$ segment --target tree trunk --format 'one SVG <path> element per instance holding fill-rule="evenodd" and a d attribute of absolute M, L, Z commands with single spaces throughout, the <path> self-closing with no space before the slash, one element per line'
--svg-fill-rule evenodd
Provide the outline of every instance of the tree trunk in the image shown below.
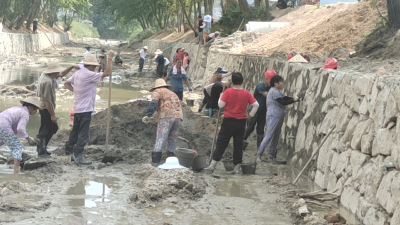
<path fill-rule="evenodd" d="M 265 0 L 266 10 L 268 13 L 270 9 L 269 0 Z"/>
<path fill-rule="evenodd" d="M 196 31 L 191 22 L 190 21 L 190 20 L 186 12 L 184 2 L 183 4 L 182 0 L 178 0 L 181 4 L 182 7 L 182 11 L 187 20 L 188 23 L 191 29 L 196 33 Z"/>
<path fill-rule="evenodd" d="M 202 16 L 201 8 L 202 2 L 202 0 L 198 0 L 198 4 L 197 8 L 198 12 L 198 16 Z"/>
<path fill-rule="evenodd" d="M 398 0 L 387 0 L 388 16 L 389 21 L 388 22 L 388 26 L 392 28 L 399 29 L 400 29 L 400 1 Z"/>
<path fill-rule="evenodd" d="M 255 7 L 260 7 L 261 3 L 262 0 L 254 0 Z"/>
<path fill-rule="evenodd" d="M 248 13 L 249 11 L 249 7 L 247 1 L 248 0 L 238 0 L 240 9 L 242 13 Z"/>
<path fill-rule="evenodd" d="M 213 8 L 214 0 L 204 0 L 205 15 L 213 15 Z"/>

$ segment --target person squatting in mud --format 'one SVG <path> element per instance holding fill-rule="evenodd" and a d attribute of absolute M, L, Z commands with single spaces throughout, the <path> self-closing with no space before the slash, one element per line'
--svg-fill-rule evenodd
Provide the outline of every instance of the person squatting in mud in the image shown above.
<path fill-rule="evenodd" d="M 156 141 L 154 149 L 152 153 L 152 162 L 153 166 L 158 166 L 161 160 L 163 148 L 167 142 L 167 157 L 174 156 L 174 152 L 176 148 L 179 131 L 183 117 L 182 109 L 180 101 L 178 97 L 175 93 L 171 91 L 173 85 L 167 85 L 164 79 L 157 79 L 153 88 L 148 91 L 153 92 L 152 96 L 152 100 L 149 105 L 147 111 L 146 116 L 143 117 L 142 121 L 147 124 L 150 122 L 150 118 L 154 113 L 157 109 L 158 115 L 157 134 Z"/>
<path fill-rule="evenodd" d="M 35 115 L 40 107 L 40 102 L 35 98 L 32 97 L 25 100 L 21 101 L 22 106 L 15 106 L 8 109 L 0 113 L 0 145 L 6 144 L 12 153 L 14 160 L 14 174 L 19 174 L 19 166 L 22 159 L 22 144 L 18 137 L 27 139 L 28 143 L 31 145 L 37 145 L 36 141 L 31 137 L 29 137 L 26 131 L 26 126 L 30 118 L 30 115 Z"/>
<path fill-rule="evenodd" d="M 172 68 L 170 70 L 167 77 L 165 77 L 165 82 L 167 82 L 170 78 L 172 82 L 170 82 L 173 87 L 172 91 L 178 96 L 179 100 L 183 100 L 183 83 L 184 81 L 189 90 L 189 92 L 192 92 L 192 89 L 189 84 L 185 69 L 182 65 L 182 60 L 176 57 L 175 62 L 175 66 Z"/>
<path fill-rule="evenodd" d="M 40 106 L 41 110 L 39 111 L 41 118 L 41 123 L 39 131 L 37 136 L 38 140 L 37 149 L 38 157 L 43 157 L 52 154 L 47 151 L 47 146 L 49 142 L 52 137 L 58 130 L 57 118 L 55 114 L 56 102 L 56 96 L 55 89 L 58 88 L 57 78 L 62 77 L 69 73 L 73 68 L 79 69 L 79 66 L 75 65 L 70 67 L 66 69 L 60 66 L 59 66 L 58 62 L 49 62 L 47 70 L 43 72 L 38 81 L 37 96 L 40 97 Z"/>
<path fill-rule="evenodd" d="M 257 125 L 256 131 L 257 133 L 257 149 L 258 149 L 264 136 L 264 131 L 266 120 L 266 113 L 267 109 L 266 104 L 266 98 L 270 89 L 270 82 L 273 76 L 277 75 L 276 74 L 275 70 L 271 69 L 272 70 L 268 70 L 264 73 L 265 81 L 258 83 L 256 87 L 253 95 L 259 104 L 259 107 L 255 116 L 251 118 L 247 125 L 247 126 L 244 138 L 243 150 L 245 150 L 248 144 L 247 139 L 254 130 Z"/>
<path fill-rule="evenodd" d="M 243 153 L 243 140 L 245 131 L 246 121 L 254 117 L 258 109 L 259 105 L 255 98 L 247 90 L 242 88 L 243 81 L 243 77 L 241 73 L 232 73 L 233 88 L 229 88 L 224 92 L 223 92 L 218 103 L 219 107 L 224 109 L 224 117 L 220 132 L 219 132 L 216 144 L 216 148 L 213 154 L 211 163 L 206 170 L 210 172 L 214 171 L 218 163 L 221 159 L 230 141 L 231 137 L 233 137 L 234 146 L 233 159 L 234 169 L 232 173 L 236 174 L 240 173 L 240 164 L 242 163 Z M 247 116 L 247 109 L 248 105 L 252 105 L 252 109 Z"/>
<path fill-rule="evenodd" d="M 92 54 L 87 55 L 83 61 L 84 68 L 81 69 L 75 72 L 64 84 L 67 89 L 74 93 L 74 121 L 72 130 L 70 133 L 68 142 L 66 144 L 66 155 L 72 155 L 71 160 L 74 160 L 76 164 L 87 165 L 92 164 L 84 159 L 84 147 L 87 143 L 89 138 L 89 131 L 91 119 L 91 115 L 94 110 L 97 84 L 102 78 L 110 75 L 112 71 L 112 59 L 114 55 L 113 51 L 111 49 L 108 54 L 108 58 L 107 67 L 104 73 L 96 73 L 95 70 L 97 66 L 99 66 L 95 56 Z"/>
<path fill-rule="evenodd" d="M 280 75 L 276 75 L 271 78 L 270 85 L 271 83 L 271 88 L 268 93 L 266 103 L 267 103 L 266 126 L 266 133 L 259 147 L 256 158 L 257 163 L 261 162 L 261 157 L 266 147 L 268 147 L 268 162 L 273 162 L 276 158 L 277 153 L 276 149 L 281 131 L 281 128 L 283 124 L 285 113 L 284 107 L 287 105 L 292 104 L 299 101 L 299 99 L 286 96 L 281 93 L 283 86 L 283 79 Z"/>

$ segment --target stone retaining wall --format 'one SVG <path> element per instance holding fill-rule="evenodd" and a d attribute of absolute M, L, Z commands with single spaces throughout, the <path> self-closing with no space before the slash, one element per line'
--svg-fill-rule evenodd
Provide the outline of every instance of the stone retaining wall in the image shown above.
<path fill-rule="evenodd" d="M 27 53 L 32 53 L 52 46 L 49 40 L 55 45 L 63 44 L 69 42 L 69 38 L 68 34 L 52 33 L 27 34 L 5 33 L 0 33 L 0 56 L 4 56 L 19 55 Z"/>
<path fill-rule="evenodd" d="M 400 115 L 400 77 L 387 75 L 380 76 L 352 71 L 331 70 L 333 71 L 311 70 L 312 66 L 308 64 L 289 63 L 285 61 L 271 58 L 239 55 L 229 55 L 212 46 L 208 48 L 190 44 L 182 44 L 176 47 L 185 47 L 191 56 L 197 56 L 190 66 L 189 75 L 196 79 L 202 79 L 206 84 L 212 74 L 220 65 L 230 71 L 241 72 L 245 77 L 245 88 L 253 92 L 255 85 L 263 79 L 263 73 L 268 69 L 274 69 L 285 78 L 284 93 L 289 97 L 305 91 L 304 101 L 286 107 L 287 113 L 283 127 L 278 149 L 285 152 L 291 164 L 299 169 L 303 167 L 333 124 L 336 124 L 336 128 L 319 151 L 317 157 L 309 168 L 306 174 L 322 188 L 339 194 L 341 203 L 368 225 L 400 224 L 400 208 L 396 207 L 400 204 L 400 173 L 395 169 L 400 167 L 400 124 L 396 122 Z M 396 168 L 392 168 L 388 171 L 380 166 L 384 162 L 393 162 Z M 204 52 L 208 52 L 207 57 L 202 57 Z"/>

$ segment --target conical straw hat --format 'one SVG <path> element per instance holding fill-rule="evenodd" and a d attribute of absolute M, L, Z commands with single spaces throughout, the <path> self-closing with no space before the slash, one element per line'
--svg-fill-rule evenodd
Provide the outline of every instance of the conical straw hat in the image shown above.
<path fill-rule="evenodd" d="M 165 80 L 160 78 L 156 80 L 155 83 L 154 87 L 149 90 L 151 92 L 152 92 L 156 89 L 162 87 L 168 87 L 170 90 L 174 87 L 171 85 L 166 84 Z"/>
<path fill-rule="evenodd" d="M 96 59 L 95 55 L 91 54 L 89 54 L 84 58 L 83 63 L 85 65 L 93 65 L 98 66 L 99 64 Z"/>
<path fill-rule="evenodd" d="M 296 55 L 289 60 L 288 60 L 289 62 L 298 63 L 307 63 L 309 62 L 305 59 L 299 54 Z"/>
<path fill-rule="evenodd" d="M 36 106 L 37 107 L 41 110 L 40 103 L 39 99 L 35 97 L 30 97 L 24 100 L 21 100 L 20 103 L 23 104 L 24 102 L 29 103 Z"/>

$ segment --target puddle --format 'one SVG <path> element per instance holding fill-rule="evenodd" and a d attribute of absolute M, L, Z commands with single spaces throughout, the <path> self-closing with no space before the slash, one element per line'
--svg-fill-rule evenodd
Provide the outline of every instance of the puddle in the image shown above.
<path fill-rule="evenodd" d="M 104 177 L 106 178 L 97 178 L 93 180 L 83 180 L 79 181 L 76 185 L 68 189 L 66 193 L 68 195 L 74 195 L 82 197 L 80 198 L 74 198 L 68 200 L 68 205 L 72 207 L 82 207 L 91 208 L 96 207 L 98 203 L 111 202 L 110 195 L 118 186 L 115 182 L 118 181 L 116 178 L 110 178 Z"/>
<path fill-rule="evenodd" d="M 228 197 L 251 198 L 253 196 L 252 195 L 246 191 L 245 186 L 244 184 L 240 182 L 228 181 L 223 181 L 221 182 L 217 182 L 216 191 L 215 189 L 214 195 Z"/>
<path fill-rule="evenodd" d="M 13 169 L 10 169 L 9 166 L 5 165 L 0 165 L 0 184 L 1 182 L 10 181 L 17 181 L 23 183 L 36 183 L 37 181 L 35 177 L 31 175 L 24 174 L 20 172 L 19 174 L 13 174 Z"/>

